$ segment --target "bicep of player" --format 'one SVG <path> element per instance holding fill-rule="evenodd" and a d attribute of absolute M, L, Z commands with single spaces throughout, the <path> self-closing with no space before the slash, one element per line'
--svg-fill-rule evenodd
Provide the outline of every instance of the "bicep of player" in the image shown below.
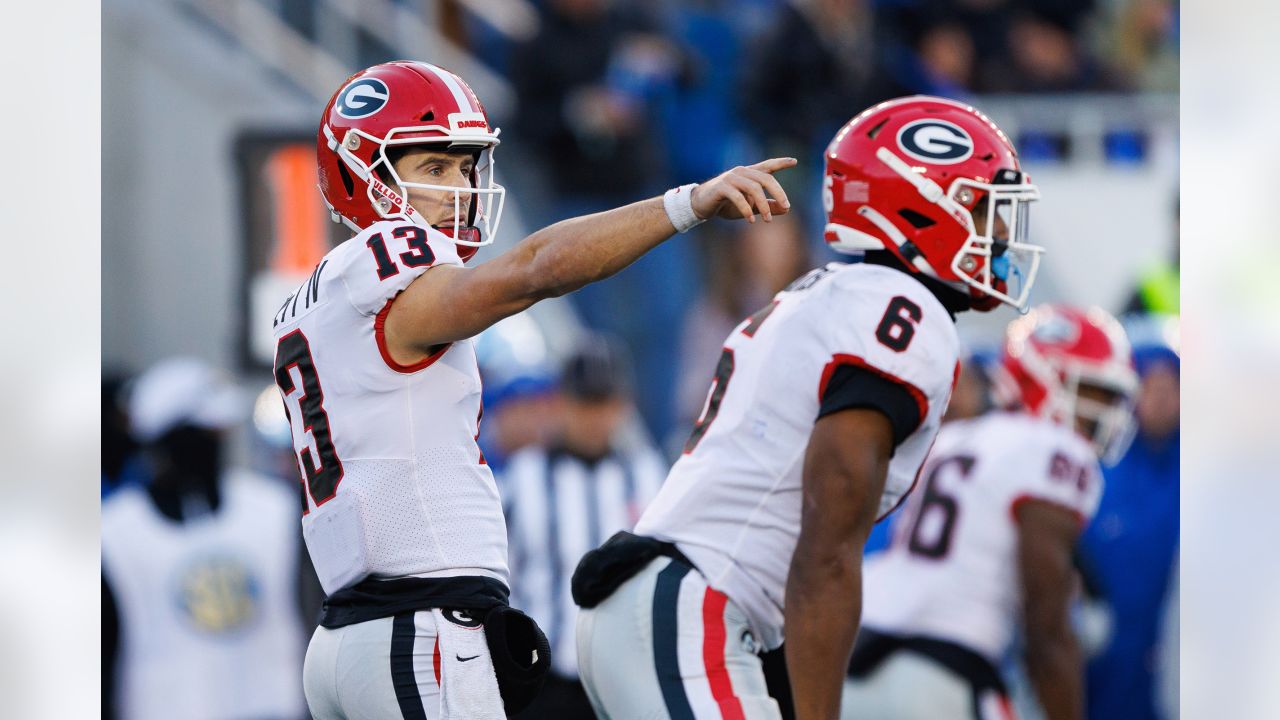
<path fill-rule="evenodd" d="M 473 268 L 445 265 L 432 268 L 413 281 L 395 300 L 388 314 L 385 329 L 388 341 L 394 345 L 425 350 L 433 346 L 472 337 L 504 318 L 526 309 L 542 297 L 535 285 L 529 282 L 523 271 L 508 272 L 509 265 L 501 257 Z"/>
<path fill-rule="evenodd" d="M 847 407 L 820 416 L 814 426 L 804 460 L 801 527 L 796 553 L 841 557 L 858 550 L 876 517 L 896 434 L 893 421 L 881 410 L 862 407 Z"/>

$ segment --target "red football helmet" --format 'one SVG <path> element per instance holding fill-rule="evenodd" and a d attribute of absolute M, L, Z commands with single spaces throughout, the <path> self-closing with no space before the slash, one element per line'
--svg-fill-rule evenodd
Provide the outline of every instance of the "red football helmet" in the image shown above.
<path fill-rule="evenodd" d="M 460 77 L 442 68 L 424 62 L 398 61 L 373 66 L 348 78 L 327 103 L 317 136 L 318 183 L 333 218 L 358 232 L 379 220 L 398 219 L 422 225 L 429 224 L 406 200 L 409 187 L 454 193 L 454 226 L 439 229 L 459 245 L 459 254 L 465 262 L 479 247 L 491 243 L 500 220 L 506 190 L 493 181 L 493 150 L 499 143 L 497 128 L 490 128 L 487 114 L 473 91 Z M 479 155 L 471 176 L 471 189 L 402 181 L 386 154 L 388 146 L 431 144 L 443 149 L 472 149 Z M 392 185 L 383 182 L 377 171 L 382 170 L 392 179 Z M 463 203 L 469 201 L 466 213 L 461 212 Z"/>
<path fill-rule="evenodd" d="M 852 254 L 887 248 L 912 270 L 935 278 L 971 295 L 973 308 L 988 311 L 1003 301 L 1023 310 L 1044 248 L 1026 242 L 1028 203 L 1039 198 L 1039 190 L 1020 169 L 1015 149 L 1001 130 L 984 115 L 967 104 L 930 96 L 913 96 L 880 103 L 858 114 L 838 132 L 826 150 L 823 198 L 827 217 L 825 239 L 834 250 Z"/>
<path fill-rule="evenodd" d="M 1108 313 L 1095 307 L 1084 310 L 1062 305 L 1042 305 L 1008 325 L 1001 361 L 993 376 L 993 392 L 997 403 L 1005 407 L 1020 407 L 1035 415 L 1073 426 L 1078 418 L 1086 429 L 1086 435 L 1104 461 L 1113 462 L 1123 452 L 1132 436 L 1132 402 L 1138 387 L 1129 340 L 1119 322 Z M 1089 386 L 1104 391 L 1089 393 L 1092 397 L 1081 396 L 1080 389 Z"/>

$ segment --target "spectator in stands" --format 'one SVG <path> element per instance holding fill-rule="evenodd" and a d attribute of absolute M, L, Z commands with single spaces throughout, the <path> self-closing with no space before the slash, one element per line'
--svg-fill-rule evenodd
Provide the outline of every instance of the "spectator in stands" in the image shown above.
<path fill-rule="evenodd" d="M 684 69 L 662 105 L 663 144 L 666 149 L 671 182 L 680 184 L 699 181 L 738 161 L 734 155 L 741 154 L 744 129 L 738 92 L 745 68 L 741 61 L 744 51 L 743 32 L 734 15 L 743 10 L 738 0 L 697 0 L 693 2 L 671 3 L 665 20 L 668 35 L 680 46 Z"/>
<path fill-rule="evenodd" d="M 1179 356 L 1167 345 L 1134 342 L 1135 361 L 1142 383 L 1136 403 L 1137 437 L 1119 464 L 1106 470 L 1106 485 L 1097 515 L 1081 539 L 1080 564 L 1099 584 L 1111 611 L 1111 635 L 1101 653 L 1089 662 L 1086 681 L 1088 718 L 1097 719 L 1156 720 L 1156 676 L 1160 662 L 1160 625 L 1179 538 Z"/>
<path fill-rule="evenodd" d="M 513 599 L 545 628 L 552 647 L 552 670 L 539 697 L 517 717 L 524 719 L 590 720 L 595 717 L 578 677 L 575 632 L 577 610 L 570 593 L 570 579 L 580 557 L 619 530 L 630 530 L 665 478 L 667 467 L 651 444 L 634 438 L 629 446 L 622 442 L 625 425 L 634 413 L 630 363 L 620 343 L 610 338 L 587 336 L 565 363 L 560 384 L 563 406 L 561 430 L 548 447 L 529 445 L 512 456 L 502 480 L 510 549 Z"/>
<path fill-rule="evenodd" d="M 800 157 L 812 157 L 848 117 L 851 108 L 863 107 L 892 96 L 894 91 L 883 88 L 884 73 L 880 72 L 874 41 L 874 19 L 869 0 L 790 0 L 782 4 L 772 32 L 765 34 L 753 55 L 743 94 L 743 110 L 768 149 Z"/>
<path fill-rule="evenodd" d="M 1088 53 L 1079 31 L 1083 16 L 1082 10 L 1092 3 L 1056 5 L 1048 0 L 1017 10 L 1012 16 L 1008 34 L 1008 62 L 1006 66 L 988 73 L 982 90 L 993 92 L 1056 93 L 1106 90 L 1114 88 L 1116 83 Z"/>
<path fill-rule="evenodd" d="M 161 361 L 138 378 L 129 401 L 131 430 L 142 447 L 151 480 L 145 487 L 137 485 L 119 490 L 101 506 L 103 717 L 142 720 L 183 717 L 233 720 L 246 717 L 292 719 L 306 716 L 298 674 L 305 646 L 296 595 L 300 538 L 297 495 L 278 481 L 227 467 L 224 433 L 239 423 L 248 407 L 234 386 L 199 360 L 178 358 Z"/>
<path fill-rule="evenodd" d="M 552 220 L 616 206 L 648 192 L 660 183 L 658 140 L 651 126 L 647 102 L 657 86 L 669 81 L 677 71 L 678 56 L 658 34 L 655 22 L 637 9 L 600 0 L 548 0 L 537 34 L 513 50 L 512 75 L 520 106 L 514 129 L 524 140 L 523 145 L 537 147 L 541 165 L 547 172 L 552 186 L 564 200 Z"/>
<path fill-rule="evenodd" d="M 928 94 L 959 99 L 971 93 L 977 68 L 977 50 L 971 33 L 963 21 L 963 15 L 952 6 L 929 3 L 904 2 L 879 6 L 876 13 L 877 37 L 883 48 L 881 54 L 885 69 L 891 80 L 891 86 L 887 86 L 895 95 L 912 94 Z"/>
<path fill-rule="evenodd" d="M 537 161 L 553 192 L 545 208 L 532 207 L 536 226 L 625 204 L 637 198 L 657 193 L 667 186 L 656 105 L 657 98 L 669 94 L 686 63 L 677 47 L 662 37 L 647 5 L 593 0 L 548 0 L 538 34 L 513 52 L 512 77 L 521 107 L 514 126 L 525 147 L 537 148 Z M 618 335 L 637 352 L 638 381 L 647 391 L 637 399 L 640 411 L 651 432 L 664 433 L 670 423 L 674 356 L 680 315 L 691 299 L 695 284 L 693 251 L 688 243 L 664 243 L 613 278 L 582 288 L 570 300 L 589 327 Z"/>
<path fill-rule="evenodd" d="M 1164 92 L 1177 92 L 1179 87 L 1179 42 L 1178 9 L 1176 0 L 1123 0 L 1110 4 L 1099 38 L 1099 48 L 1127 89 Z"/>

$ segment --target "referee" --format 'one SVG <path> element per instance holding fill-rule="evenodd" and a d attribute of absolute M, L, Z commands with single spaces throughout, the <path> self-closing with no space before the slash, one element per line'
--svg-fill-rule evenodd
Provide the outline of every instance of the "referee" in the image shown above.
<path fill-rule="evenodd" d="M 619 530 L 631 530 L 649 500 L 656 494 L 668 467 L 648 440 L 632 439 L 635 417 L 629 361 L 621 345 L 610 339 L 592 335 L 581 342 L 563 367 L 559 392 L 563 408 L 560 427 L 547 446 L 528 446 L 511 457 L 501 482 L 508 532 L 513 604 L 526 610 L 545 630 L 552 646 L 552 670 L 540 695 L 518 718 L 596 718 L 578 678 L 575 640 L 576 608 L 570 593 L 570 578 L 580 558 Z"/>

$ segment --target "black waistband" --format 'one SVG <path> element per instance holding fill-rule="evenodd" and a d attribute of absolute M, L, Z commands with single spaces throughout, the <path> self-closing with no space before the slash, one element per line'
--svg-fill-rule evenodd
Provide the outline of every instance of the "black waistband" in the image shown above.
<path fill-rule="evenodd" d="M 900 636 L 883 633 L 864 627 L 860 631 L 849 666 L 849 675 L 860 678 L 870 674 L 894 653 L 902 651 L 912 652 L 929 658 L 969 681 L 976 692 L 990 689 L 1006 694 L 1005 685 L 997 669 L 983 656 L 954 642 L 923 636 Z"/>
<path fill-rule="evenodd" d="M 509 590 L 503 583 L 493 578 L 476 576 L 440 578 L 406 578 L 383 580 L 368 578 L 354 585 L 335 592 L 324 601 L 320 625 L 331 629 L 391 616 L 401 613 L 436 608 L 451 608 L 484 611 L 509 603 Z"/>
<path fill-rule="evenodd" d="M 621 585 L 639 572 L 658 556 L 666 556 L 691 568 L 696 567 L 674 544 L 620 530 L 612 536 L 601 546 L 588 552 L 580 561 L 571 579 L 571 592 L 575 603 L 584 608 L 592 608 L 605 600 Z"/>

